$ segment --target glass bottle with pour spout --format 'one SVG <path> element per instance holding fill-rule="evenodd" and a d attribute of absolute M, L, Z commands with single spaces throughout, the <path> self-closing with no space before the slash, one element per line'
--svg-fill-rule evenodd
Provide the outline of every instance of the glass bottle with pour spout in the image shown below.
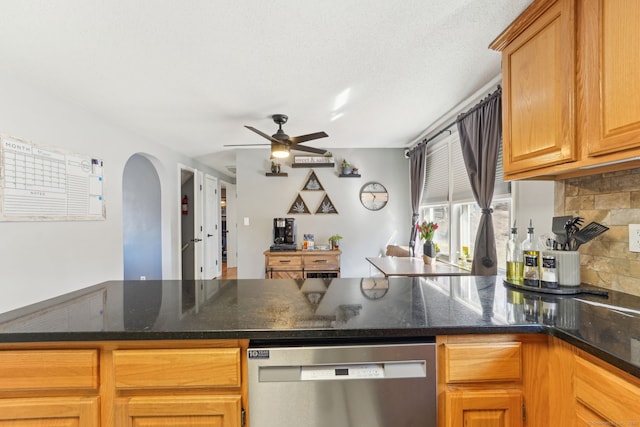
<path fill-rule="evenodd" d="M 534 229 L 532 223 L 532 219 L 530 222 L 527 233 L 527 237 L 522 244 L 523 259 L 524 263 L 523 270 L 523 282 L 525 286 L 540 287 L 540 249 L 534 234 Z"/>
<path fill-rule="evenodd" d="M 523 252 L 522 247 L 518 239 L 518 233 L 515 220 L 511 231 L 510 238 L 506 245 L 506 280 L 511 283 L 522 284 L 523 282 L 523 269 L 524 265 L 523 260 Z"/>

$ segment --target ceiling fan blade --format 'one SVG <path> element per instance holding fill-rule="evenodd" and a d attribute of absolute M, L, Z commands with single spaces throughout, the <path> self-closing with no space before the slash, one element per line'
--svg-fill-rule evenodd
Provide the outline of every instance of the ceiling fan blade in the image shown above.
<path fill-rule="evenodd" d="M 307 152 L 317 154 L 324 154 L 328 151 L 327 150 L 311 147 L 300 145 L 291 145 L 291 150 L 295 150 Z"/>
<path fill-rule="evenodd" d="M 267 134 L 266 134 L 259 130 L 253 127 L 244 125 L 246 126 L 243 126 L 248 129 L 273 142 L 282 143 L 282 141 L 278 140 Z"/>
<path fill-rule="evenodd" d="M 329 135 L 324 132 L 317 132 L 315 133 L 299 136 L 289 138 L 289 139 L 293 144 L 297 144 L 321 138 L 328 137 L 328 136 Z"/>

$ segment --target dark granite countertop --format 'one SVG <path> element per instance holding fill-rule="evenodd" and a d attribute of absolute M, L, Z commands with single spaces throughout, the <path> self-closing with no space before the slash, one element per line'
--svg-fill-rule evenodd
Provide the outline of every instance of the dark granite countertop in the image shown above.
<path fill-rule="evenodd" d="M 0 343 L 21 342 L 177 339 L 328 340 L 338 343 L 343 340 L 422 338 L 453 334 L 544 333 L 558 337 L 640 378 L 640 297 L 611 291 L 607 297 L 582 294 L 574 296 L 551 296 L 516 290 L 504 285 L 502 277 L 434 277 L 357 279 L 353 278 L 292 280 L 128 281 L 109 281 L 0 315 Z"/>

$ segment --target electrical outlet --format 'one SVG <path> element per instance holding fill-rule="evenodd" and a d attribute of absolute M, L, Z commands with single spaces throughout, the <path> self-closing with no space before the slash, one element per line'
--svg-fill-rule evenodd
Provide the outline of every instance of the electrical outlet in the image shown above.
<path fill-rule="evenodd" d="M 629 224 L 629 252 L 640 252 L 640 224 Z"/>
<path fill-rule="evenodd" d="M 142 275 L 140 276 L 140 280 L 146 280 L 146 276 Z"/>

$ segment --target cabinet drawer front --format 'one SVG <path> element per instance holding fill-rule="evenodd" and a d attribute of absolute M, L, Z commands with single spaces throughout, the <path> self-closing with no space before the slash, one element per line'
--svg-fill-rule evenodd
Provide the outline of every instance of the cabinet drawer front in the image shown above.
<path fill-rule="evenodd" d="M 38 351 L 32 350 L 23 351 L 17 350 L 0 351 L 0 391 L 34 390 L 71 389 L 96 389 L 98 385 L 98 352 L 95 348 L 85 350 L 42 350 Z"/>
<path fill-rule="evenodd" d="M 602 416 L 615 425 L 615 423 L 638 421 L 638 414 L 640 414 L 640 387 L 635 385 L 600 367 L 576 355 L 575 390 L 576 400 Z"/>
<path fill-rule="evenodd" d="M 99 400 L 98 396 L 90 397 L 67 397 L 35 398 L 27 397 L 11 399 L 0 399 L 0 425 L 7 426 L 33 427 L 38 426 L 62 427 L 67 426 L 99 426 Z"/>
<path fill-rule="evenodd" d="M 519 381 L 522 376 L 522 355 L 521 342 L 508 342 L 506 343 L 483 343 L 445 344 L 445 379 L 447 383 L 455 383 L 481 381 Z"/>
<path fill-rule="evenodd" d="M 267 265 L 270 267 L 282 267 L 286 268 L 297 267 L 302 267 L 302 260 L 301 256 L 287 256 L 269 255 L 267 259 Z"/>
<path fill-rule="evenodd" d="M 116 388 L 121 389 L 172 388 L 229 387 L 240 387 L 240 350 L 236 348 L 223 349 L 169 349 L 147 350 L 117 350 L 113 352 L 114 375 Z"/>
<path fill-rule="evenodd" d="M 139 396 L 117 400 L 114 409 L 116 426 L 128 427 L 141 426 L 147 427 L 176 426 L 241 426 L 241 397 L 237 395 L 225 396 L 209 395 L 195 396 Z"/>
<path fill-rule="evenodd" d="M 304 263 L 305 269 L 320 269 L 324 270 L 333 268 L 338 269 L 340 263 L 339 256 L 335 255 L 309 255 L 304 258 Z"/>

